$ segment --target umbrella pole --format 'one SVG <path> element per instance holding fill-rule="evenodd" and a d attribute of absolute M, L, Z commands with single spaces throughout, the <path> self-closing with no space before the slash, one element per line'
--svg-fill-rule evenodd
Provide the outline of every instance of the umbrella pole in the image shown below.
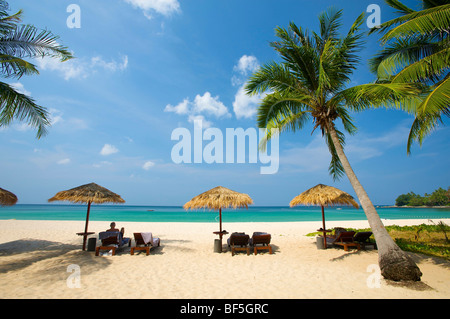
<path fill-rule="evenodd" d="M 321 206 L 322 210 L 322 218 L 323 224 L 322 229 L 323 229 L 324 245 L 325 250 L 327 247 L 326 234 L 325 219 L 324 210 L 324 206 Z"/>
<path fill-rule="evenodd" d="M 85 229 L 83 237 L 83 245 L 82 250 L 84 251 L 86 247 L 87 232 L 88 228 L 89 217 L 90 211 L 91 201 L 88 201 L 87 215 L 85 225 Z"/>
<path fill-rule="evenodd" d="M 222 232 L 222 221 L 221 208 L 219 208 L 219 212 L 220 222 L 220 227 L 219 231 Z M 222 238 L 222 234 L 220 237 Z"/>
<path fill-rule="evenodd" d="M 222 221 L 221 208 L 219 208 L 219 215 L 220 221 L 220 225 L 219 229 L 220 233 L 219 238 L 220 236 L 220 249 L 222 252 L 222 236 L 223 238 L 222 229 Z"/>

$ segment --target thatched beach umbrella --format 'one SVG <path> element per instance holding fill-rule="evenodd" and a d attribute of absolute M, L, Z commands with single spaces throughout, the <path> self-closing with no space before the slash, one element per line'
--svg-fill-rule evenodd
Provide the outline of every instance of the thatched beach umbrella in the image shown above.
<path fill-rule="evenodd" d="M 324 243 L 324 247 L 327 248 L 326 241 L 326 230 L 325 223 L 324 206 L 347 205 L 352 205 L 356 208 L 360 208 L 358 204 L 351 195 L 338 189 L 337 188 L 321 184 L 319 184 L 311 188 L 292 199 L 290 203 L 290 207 L 298 205 L 317 205 L 321 206 L 322 210 L 322 214 Z"/>
<path fill-rule="evenodd" d="M 107 189 L 94 183 L 90 183 L 77 187 L 67 190 L 58 192 L 56 195 L 48 200 L 49 202 L 58 201 L 69 201 L 75 203 L 86 203 L 88 204 L 86 220 L 84 233 L 76 233 L 83 236 L 83 250 L 85 250 L 87 236 L 92 233 L 87 232 L 88 228 L 89 216 L 91 203 L 101 204 L 106 203 L 126 203 L 118 194 L 114 193 Z"/>
<path fill-rule="evenodd" d="M 0 205 L 3 206 L 11 206 L 15 204 L 16 204 L 18 199 L 16 195 L 9 191 L 4 189 L 0 188 Z"/>
<path fill-rule="evenodd" d="M 235 209 L 238 208 L 248 208 L 248 205 L 253 204 L 253 200 L 246 194 L 237 192 L 221 186 L 218 186 L 197 196 L 193 198 L 182 207 L 185 209 L 190 209 L 207 208 L 213 210 L 219 210 L 220 222 L 219 232 L 216 233 L 220 236 L 221 243 L 224 232 L 222 232 L 222 209 L 231 207 Z"/>

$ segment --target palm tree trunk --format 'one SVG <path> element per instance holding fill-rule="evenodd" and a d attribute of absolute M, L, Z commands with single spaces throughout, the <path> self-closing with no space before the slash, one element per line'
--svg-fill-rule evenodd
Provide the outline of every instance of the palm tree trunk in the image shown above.
<path fill-rule="evenodd" d="M 333 122 L 328 125 L 328 130 L 339 158 L 350 182 L 359 200 L 368 220 L 378 246 L 378 259 L 381 272 L 384 278 L 397 281 L 400 280 L 408 280 L 419 281 L 422 274 L 420 270 L 413 260 L 403 251 L 400 249 L 392 239 L 385 228 L 376 210 L 369 197 L 356 176 L 346 156 L 340 143 Z"/>

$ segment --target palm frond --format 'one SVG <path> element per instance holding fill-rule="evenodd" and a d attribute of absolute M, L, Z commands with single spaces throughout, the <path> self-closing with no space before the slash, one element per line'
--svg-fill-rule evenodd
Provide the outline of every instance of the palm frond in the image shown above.
<path fill-rule="evenodd" d="M 429 115 L 432 117 L 437 118 L 441 114 L 445 115 L 450 116 L 450 73 L 448 73 L 446 77 L 441 81 L 434 86 L 431 87 L 432 91 L 423 100 L 422 104 L 418 107 L 417 112 L 419 118 Z"/>
<path fill-rule="evenodd" d="M 34 100 L 24 94 L 18 92 L 8 84 L 0 82 L 0 127 L 9 125 L 13 119 L 17 119 L 21 121 L 27 121 L 29 125 L 37 129 L 37 139 L 47 134 L 47 127 L 50 126 L 46 109 L 36 104 Z"/>
<path fill-rule="evenodd" d="M 415 82 L 431 80 L 432 81 L 437 81 L 440 75 L 450 68 L 450 47 L 449 47 L 429 55 L 416 62 L 412 63 L 408 65 L 390 80 L 394 83 L 403 82 Z"/>
<path fill-rule="evenodd" d="M 425 138 L 425 137 L 429 135 L 432 131 L 436 129 L 439 123 L 442 123 L 441 114 L 427 114 L 423 116 L 416 116 L 411 127 L 407 142 L 407 154 L 410 155 L 411 153 L 411 147 L 414 142 L 418 142 L 421 147 Z"/>
<path fill-rule="evenodd" d="M 342 25 L 342 21 L 343 11 L 332 7 L 328 10 L 323 12 L 319 15 L 320 31 L 320 35 L 322 40 L 322 44 L 324 44 L 329 40 L 333 40 L 339 38 L 339 29 Z"/>
<path fill-rule="evenodd" d="M 403 14 L 407 14 L 415 12 L 416 11 L 408 7 L 399 1 L 397 0 L 385 0 L 386 3 L 391 7 L 395 9 L 397 9 L 397 13 Z"/>
<path fill-rule="evenodd" d="M 437 31 L 440 32 L 449 32 L 450 18 L 450 4 L 442 5 L 443 6 L 434 7 L 405 15 L 382 24 L 379 29 L 382 32 L 388 28 L 396 24 L 400 24 L 387 32 L 381 39 L 382 43 L 385 43 L 394 38 L 408 37 L 414 34 L 430 34 Z"/>
<path fill-rule="evenodd" d="M 381 51 L 369 60 L 369 66 L 372 72 L 376 74 L 379 79 L 386 79 L 395 74 L 409 64 L 416 62 L 433 53 L 444 45 L 440 42 L 436 43 L 433 38 L 426 36 L 419 36 L 417 37 L 401 38 L 392 43 L 387 44 L 382 51 Z"/>
<path fill-rule="evenodd" d="M 60 38 L 54 35 L 51 31 L 44 30 L 40 31 L 35 27 L 31 25 L 22 25 L 9 32 L 0 38 L 0 53 L 3 54 L 13 56 L 20 58 L 33 57 L 40 57 L 49 56 L 55 58 L 59 58 L 61 63 L 74 57 L 71 52 L 69 52 L 67 47 L 61 45 L 56 41 Z"/>
<path fill-rule="evenodd" d="M 338 106 L 334 108 L 339 116 L 340 121 L 341 120 L 345 130 L 351 135 L 353 135 L 357 132 L 357 128 L 353 123 L 352 118 L 349 113 L 349 112 L 346 108 L 339 105 Z"/>
<path fill-rule="evenodd" d="M 419 85 L 400 83 L 370 83 L 368 84 L 358 85 L 338 92 L 331 100 L 334 104 L 343 104 L 354 111 L 360 111 L 371 108 L 384 107 L 391 107 L 400 108 L 411 113 L 414 110 L 419 98 L 418 96 L 421 92 L 421 89 Z"/>
<path fill-rule="evenodd" d="M 278 123 L 295 114 L 303 112 L 307 109 L 306 105 L 311 102 L 311 96 L 303 96 L 289 92 L 274 92 L 267 95 L 262 99 L 257 112 L 257 124 L 259 128 L 266 128 L 270 122 L 277 123 L 272 127 L 277 127 Z M 295 127 L 293 127 L 294 131 Z"/>
<path fill-rule="evenodd" d="M 337 71 L 335 79 L 340 79 L 340 83 L 335 81 L 334 85 L 338 90 L 342 89 L 342 85 L 350 81 L 350 77 L 360 61 L 360 59 L 357 53 L 362 49 L 364 43 L 363 38 L 365 33 L 360 31 L 364 20 L 365 14 L 363 13 L 359 15 L 350 28 L 347 34 L 344 38 L 340 39 L 337 45 L 337 58 L 332 59 L 334 62 L 333 69 Z"/>
<path fill-rule="evenodd" d="M 12 15 L 8 15 L 7 10 L 6 12 L 7 7 L 2 6 L 1 8 L 0 6 L 0 36 L 3 36 L 8 33 L 12 31 L 16 28 L 17 22 L 18 24 L 21 20 L 21 15 L 22 17 L 23 12 L 24 11 L 20 10 L 16 13 Z"/>
<path fill-rule="evenodd" d="M 329 173 L 335 181 L 339 180 L 345 173 L 345 171 L 340 160 L 338 155 L 336 151 L 336 149 L 331 137 L 330 133 L 326 132 L 325 135 L 325 140 L 328 147 L 331 155 L 331 159 L 330 164 L 328 169 Z M 345 135 L 337 129 L 335 129 L 338 137 L 339 138 L 339 142 L 344 148 L 345 142 Z"/>
<path fill-rule="evenodd" d="M 333 45 L 332 40 L 328 39 L 324 44 L 322 52 L 320 56 L 318 74 L 319 72 L 318 83 L 317 94 L 322 95 L 326 91 L 332 86 L 331 80 L 333 68 L 329 67 L 329 62 L 332 61 L 331 57 L 335 52 L 335 48 Z"/>
<path fill-rule="evenodd" d="M 271 46 L 277 50 L 287 67 L 296 78 L 306 87 L 310 90 L 316 90 L 318 86 L 318 82 L 317 75 L 315 71 L 315 66 L 318 62 L 318 58 L 312 40 L 309 36 L 307 30 L 305 31 L 291 22 L 288 30 L 279 27 L 275 30 L 277 35 L 282 41 L 271 42 Z"/>
<path fill-rule="evenodd" d="M 273 137 L 273 133 L 276 132 L 278 134 L 285 131 L 290 131 L 294 132 L 301 129 L 310 119 L 310 113 L 306 111 L 302 111 L 295 113 L 277 118 L 272 118 L 267 122 L 265 127 L 259 127 L 264 129 L 264 136 L 260 139 L 259 148 L 261 151 L 265 151 L 267 146 L 268 141 Z"/>
<path fill-rule="evenodd" d="M 292 75 L 289 70 L 285 65 L 273 62 L 261 66 L 248 80 L 245 86 L 245 90 L 247 94 L 251 95 L 260 94 L 269 91 L 275 91 L 294 90 L 297 88 L 296 79 Z"/>
<path fill-rule="evenodd" d="M 13 77 L 15 78 L 19 78 L 25 75 L 39 74 L 39 72 L 36 68 L 35 65 L 23 59 L 8 55 L 0 54 L 0 74 L 7 78 Z"/>

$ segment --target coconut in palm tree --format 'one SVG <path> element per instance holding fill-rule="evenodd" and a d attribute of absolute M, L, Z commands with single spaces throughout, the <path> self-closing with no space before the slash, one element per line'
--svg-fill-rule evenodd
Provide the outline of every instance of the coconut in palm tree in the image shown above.
<path fill-rule="evenodd" d="M 337 120 L 341 121 L 345 131 L 350 134 L 357 132 L 350 115 L 350 111 L 359 111 L 388 104 L 397 106 L 401 103 L 409 103 L 419 93 L 416 87 L 402 83 L 372 83 L 349 87 L 350 78 L 359 61 L 357 53 L 362 47 L 362 34 L 360 27 L 364 20 L 364 14 L 360 15 L 343 37 L 338 36 L 341 23 L 342 11 L 331 9 L 319 15 L 320 29 L 318 33 L 305 30 L 291 22 L 288 29 L 279 27 L 275 29 L 278 40 L 270 44 L 282 58 L 282 62 L 271 62 L 262 66 L 251 76 L 246 85 L 247 95 L 267 93 L 260 103 L 257 112 L 258 127 L 266 129 L 266 134 L 262 142 L 263 149 L 271 136 L 272 127 L 282 131 L 296 131 L 304 128 L 305 124 L 312 120 L 315 129 L 320 129 L 331 153 L 331 163 L 329 169 L 334 178 L 338 178 L 345 173 L 349 179 L 368 219 L 378 245 L 380 270 L 385 278 L 395 280 L 420 280 L 421 272 L 413 260 L 397 246 L 387 232 L 369 197 L 354 172 L 344 152 L 345 134 L 336 127 Z"/>

